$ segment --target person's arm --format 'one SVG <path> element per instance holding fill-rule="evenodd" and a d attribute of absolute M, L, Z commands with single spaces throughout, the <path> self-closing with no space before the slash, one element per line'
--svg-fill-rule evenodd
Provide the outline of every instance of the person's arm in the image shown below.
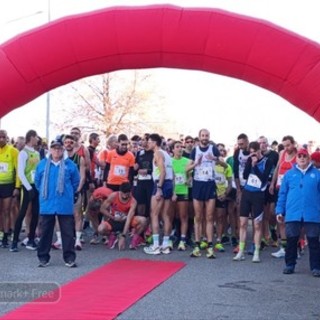
<path fill-rule="evenodd" d="M 25 174 L 26 164 L 28 159 L 28 155 L 26 151 L 25 150 L 21 150 L 19 153 L 18 158 L 18 176 L 22 184 L 28 191 L 32 190 L 32 186 L 31 185 L 27 179 Z"/>
<path fill-rule="evenodd" d="M 77 190 L 77 192 L 81 192 L 82 189 L 86 181 L 86 174 L 85 161 L 83 157 L 80 157 L 79 171 L 80 175 L 80 181 L 79 186 Z"/>
<path fill-rule="evenodd" d="M 261 172 L 257 166 L 258 165 L 253 166 L 253 171 L 255 175 L 259 178 L 262 184 L 266 183 L 267 182 L 271 171 L 273 166 L 272 162 L 268 159 L 267 160 L 265 166 L 265 168 L 263 172 Z"/>
<path fill-rule="evenodd" d="M 135 174 L 135 172 L 134 167 L 129 167 L 129 171 L 128 178 L 129 182 L 131 185 L 132 186 L 133 186 L 133 182 Z"/>
<path fill-rule="evenodd" d="M 250 173 L 251 173 L 252 165 L 252 159 L 253 158 L 249 157 L 245 165 L 245 167 L 243 175 L 244 180 L 247 180 Z"/>
<path fill-rule="evenodd" d="M 101 214 L 102 214 L 108 219 L 115 220 L 113 215 L 112 214 L 110 209 L 111 205 L 115 198 L 116 194 L 117 193 L 112 193 L 101 205 L 100 210 Z"/>
<path fill-rule="evenodd" d="M 18 149 L 14 148 L 12 148 L 12 151 L 13 163 L 16 174 L 15 175 L 15 190 L 13 191 L 13 195 L 14 197 L 18 196 L 20 192 L 21 182 L 19 178 L 17 173 L 18 169 L 18 156 L 19 152 Z"/>

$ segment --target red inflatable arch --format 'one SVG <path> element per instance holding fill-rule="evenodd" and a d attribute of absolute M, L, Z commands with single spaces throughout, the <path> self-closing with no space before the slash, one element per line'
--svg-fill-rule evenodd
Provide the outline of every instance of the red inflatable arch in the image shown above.
<path fill-rule="evenodd" d="M 164 6 L 128 7 L 115 7 L 84 14 L 66 17 L 19 35 L 0 46 L 0 117 L 17 107 L 21 106 L 51 89 L 84 77 L 122 69 L 152 68 L 161 67 L 202 70 L 240 79 L 262 87 L 275 93 L 320 121 L 320 45 L 314 42 L 268 22 L 220 10 L 203 8 L 191 9 L 165 5 Z"/>

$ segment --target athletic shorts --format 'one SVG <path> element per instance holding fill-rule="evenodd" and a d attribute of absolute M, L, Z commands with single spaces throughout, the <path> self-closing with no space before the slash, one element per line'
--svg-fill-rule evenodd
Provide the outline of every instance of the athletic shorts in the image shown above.
<path fill-rule="evenodd" d="M 171 180 L 165 180 L 162 186 L 162 195 L 164 199 L 164 200 L 168 200 L 172 198 L 173 194 L 173 181 Z M 155 181 L 152 196 L 156 195 L 158 187 L 157 186 L 157 181 Z"/>
<path fill-rule="evenodd" d="M 201 201 L 205 201 L 216 198 L 216 185 L 214 181 L 206 181 L 208 182 L 194 180 L 193 182 L 192 195 L 193 199 L 196 200 Z"/>
<path fill-rule="evenodd" d="M 216 208 L 227 208 L 227 202 L 226 200 L 222 201 L 218 199 L 216 201 Z"/>
<path fill-rule="evenodd" d="M 106 227 L 108 231 L 113 232 L 122 232 L 124 228 L 125 224 L 125 220 L 124 222 L 115 221 L 110 219 L 108 220 L 103 222 Z M 138 219 L 135 217 L 133 217 L 133 218 L 130 225 L 131 228 L 135 228 L 136 227 L 138 223 Z"/>
<path fill-rule="evenodd" d="M 188 194 L 184 194 L 186 195 L 177 195 L 177 202 L 185 201 L 189 201 L 189 199 Z"/>
<path fill-rule="evenodd" d="M 237 192 L 236 188 L 232 188 L 227 196 L 227 201 L 236 201 Z"/>
<path fill-rule="evenodd" d="M 275 203 L 277 201 L 277 197 L 278 191 L 277 189 L 274 189 L 274 195 L 270 194 L 269 189 L 269 185 L 270 187 L 269 183 L 265 191 L 265 204 L 271 203 Z"/>
<path fill-rule="evenodd" d="M 15 184 L 13 183 L 9 184 L 0 184 L 0 199 L 8 198 L 13 196 L 13 192 L 15 188 Z"/>
<path fill-rule="evenodd" d="M 192 192 L 192 187 L 191 187 L 189 188 L 188 189 L 188 199 L 191 203 L 193 201 Z"/>
<path fill-rule="evenodd" d="M 150 203 L 153 190 L 154 186 L 154 184 L 153 180 L 138 180 L 137 184 L 134 190 L 134 198 L 136 199 L 137 203 L 138 204 L 142 204 L 147 205 Z"/>
<path fill-rule="evenodd" d="M 241 200 L 240 205 L 240 217 L 247 217 L 251 214 L 252 219 L 255 219 L 261 216 L 261 220 L 262 219 L 263 215 L 265 199 L 265 192 L 251 192 L 244 189 L 242 192 Z"/>

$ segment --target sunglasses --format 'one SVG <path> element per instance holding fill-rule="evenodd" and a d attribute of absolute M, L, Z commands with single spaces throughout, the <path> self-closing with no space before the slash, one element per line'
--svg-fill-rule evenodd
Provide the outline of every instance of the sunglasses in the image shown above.
<path fill-rule="evenodd" d="M 303 154 L 298 154 L 297 157 L 300 158 L 307 158 L 307 155 Z"/>

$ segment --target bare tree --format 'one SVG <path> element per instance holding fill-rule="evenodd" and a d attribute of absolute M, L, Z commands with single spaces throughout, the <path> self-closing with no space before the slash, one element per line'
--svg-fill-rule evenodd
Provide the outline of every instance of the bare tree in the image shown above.
<path fill-rule="evenodd" d="M 165 133 L 170 126 L 171 120 L 163 106 L 164 98 L 157 94 L 155 88 L 152 88 L 151 76 L 145 72 L 131 71 L 128 76 L 128 70 L 125 73 L 121 72 L 110 73 L 98 76 L 87 78 L 77 81 L 57 90 L 54 94 L 54 100 L 57 96 L 57 101 L 59 106 L 53 121 L 54 128 L 62 132 L 67 130 L 74 126 L 78 126 L 85 132 L 90 132 L 94 131 L 106 136 L 112 134 L 125 133 L 130 136 L 136 133 L 141 134 L 145 132 L 158 132 Z"/>

